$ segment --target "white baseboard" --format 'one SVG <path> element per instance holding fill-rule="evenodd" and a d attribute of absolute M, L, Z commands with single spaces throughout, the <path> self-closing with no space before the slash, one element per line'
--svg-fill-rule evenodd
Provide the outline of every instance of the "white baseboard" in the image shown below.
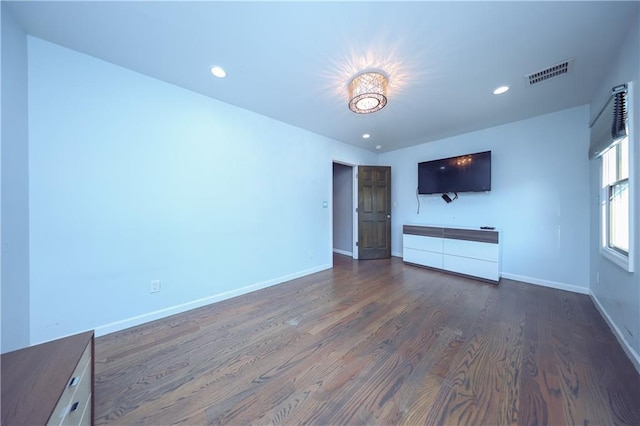
<path fill-rule="evenodd" d="M 538 285 L 552 288 L 576 293 L 589 295 L 590 293 L 589 288 L 569 284 L 546 280 L 525 276 L 501 272 L 501 277 L 526 283 Z"/>
<path fill-rule="evenodd" d="M 589 292 L 589 294 L 596 307 L 609 326 L 613 332 L 618 342 L 623 349 L 626 354 L 632 362 L 639 374 L 640 372 L 640 356 L 629 344 L 624 338 L 624 335 L 620 329 L 616 326 L 614 322 L 605 309 L 598 300 L 593 293 Z"/>
<path fill-rule="evenodd" d="M 342 250 L 334 248 L 333 251 L 335 253 L 351 257 L 353 256 L 353 252 L 349 251 Z"/>
<path fill-rule="evenodd" d="M 95 328 L 95 336 L 99 337 L 145 323 L 190 310 L 245 294 L 268 287 L 325 270 L 333 268 L 331 264 L 326 264 L 318 267 L 309 269 L 237 289 L 225 292 L 155 311 L 100 326 Z"/>

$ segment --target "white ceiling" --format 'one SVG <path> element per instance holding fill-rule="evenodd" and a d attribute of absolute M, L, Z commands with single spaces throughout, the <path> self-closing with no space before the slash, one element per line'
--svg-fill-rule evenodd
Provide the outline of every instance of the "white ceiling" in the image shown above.
<path fill-rule="evenodd" d="M 325 136 L 373 151 L 380 144 L 383 152 L 589 103 L 610 62 L 638 12 L 639 2 L 576 2 L 318 2 L 104 1 L 25 1 L 7 2 L 27 33 L 115 64 Z M 389 75 L 388 105 L 382 110 L 366 116 L 348 111 L 347 87 L 352 76 L 363 69 L 381 69 Z M 525 85 L 523 76 L 574 57 L 573 72 L 531 88 Z M 224 79 L 213 78 L 208 69 L 213 65 L 223 66 L 229 75 Z M 498 97 L 491 90 L 506 83 L 512 90 Z M 363 132 L 373 135 L 368 141 L 361 138 Z"/>

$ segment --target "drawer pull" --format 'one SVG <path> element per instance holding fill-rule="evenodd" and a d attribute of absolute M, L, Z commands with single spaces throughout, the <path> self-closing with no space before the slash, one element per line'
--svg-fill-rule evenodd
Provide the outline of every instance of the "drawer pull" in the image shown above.
<path fill-rule="evenodd" d="M 78 409 L 79 403 L 80 402 L 74 402 L 71 407 L 70 409 L 70 413 L 74 412 Z"/>
<path fill-rule="evenodd" d="M 79 378 L 77 377 L 73 377 L 70 382 L 69 385 L 69 387 L 72 387 L 77 385 L 79 381 Z"/>

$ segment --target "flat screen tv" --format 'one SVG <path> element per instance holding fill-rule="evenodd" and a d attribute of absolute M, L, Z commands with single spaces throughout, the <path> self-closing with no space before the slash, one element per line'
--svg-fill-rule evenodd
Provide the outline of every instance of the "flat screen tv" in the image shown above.
<path fill-rule="evenodd" d="M 439 194 L 463 192 L 483 192 L 491 190 L 491 151 L 477 153 L 418 163 L 418 194 Z"/>

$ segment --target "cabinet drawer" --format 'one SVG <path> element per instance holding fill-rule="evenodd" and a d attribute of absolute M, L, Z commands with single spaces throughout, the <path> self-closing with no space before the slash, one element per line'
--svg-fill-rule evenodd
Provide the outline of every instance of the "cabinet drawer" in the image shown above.
<path fill-rule="evenodd" d="M 441 253 L 443 248 L 443 238 L 422 236 L 407 234 L 403 234 L 403 248 L 409 248 L 429 251 Z"/>
<path fill-rule="evenodd" d="M 446 254 L 488 261 L 497 262 L 499 257 L 497 244 L 472 241 L 445 239 L 444 242 L 444 254 Z"/>
<path fill-rule="evenodd" d="M 66 417 L 63 418 L 62 425 L 72 425 L 91 424 L 91 405 L 90 401 L 91 393 L 91 387 L 88 380 L 83 380 L 75 394 L 71 404 L 69 407 Z"/>
<path fill-rule="evenodd" d="M 68 422 L 67 417 L 74 403 L 79 402 L 77 410 L 83 411 L 85 404 L 85 400 L 79 401 L 78 398 L 87 396 L 91 394 L 91 343 L 89 343 L 82 355 L 57 404 L 48 422 L 49 425 L 72 424 Z M 81 416 L 77 415 L 78 422 Z"/>
<path fill-rule="evenodd" d="M 86 402 L 86 404 L 85 409 L 79 422 L 75 423 L 78 425 L 83 426 L 91 426 L 93 417 L 91 409 L 92 409 L 92 406 L 91 401 L 92 395 L 90 393 L 89 396 Z"/>
<path fill-rule="evenodd" d="M 442 253 L 436 253 L 428 251 L 418 250 L 410 248 L 405 247 L 403 251 L 403 260 L 407 262 L 430 267 L 442 269 L 443 265 L 443 257 Z"/>
<path fill-rule="evenodd" d="M 494 281 L 499 281 L 499 270 L 498 263 L 489 261 L 468 258 L 449 255 L 445 254 L 443 257 L 443 263 L 444 269 L 449 271 L 482 278 Z"/>

